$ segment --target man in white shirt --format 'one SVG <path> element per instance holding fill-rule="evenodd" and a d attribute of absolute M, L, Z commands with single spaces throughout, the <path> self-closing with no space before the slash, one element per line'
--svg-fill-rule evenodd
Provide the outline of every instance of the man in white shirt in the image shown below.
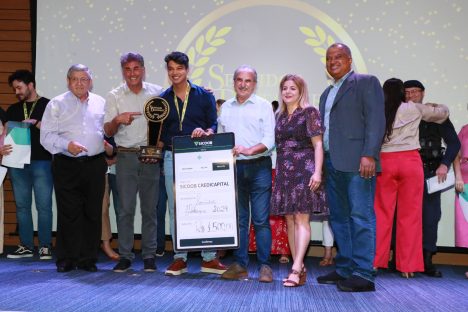
<path fill-rule="evenodd" d="M 157 143 L 148 141 L 148 122 L 143 115 L 144 105 L 149 98 L 159 95 L 162 91 L 162 87 L 144 82 L 145 70 L 143 57 L 137 53 L 130 52 L 123 55 L 120 60 L 124 83 L 109 93 L 106 100 L 106 106 L 104 130 L 108 137 L 113 136 L 118 148 L 116 171 L 117 186 L 119 194 L 120 204 L 118 219 L 119 249 L 120 259 L 113 272 L 124 272 L 128 270 L 134 257 L 132 250 L 134 242 L 134 220 L 136 204 L 136 195 L 139 194 L 142 219 L 141 240 L 142 256 L 144 263 L 144 271 L 153 273 L 156 269 L 155 254 L 157 245 L 156 236 L 157 220 L 156 205 L 158 201 L 159 187 L 160 165 L 147 161 L 139 161 L 138 156 L 139 147 Z"/>
<path fill-rule="evenodd" d="M 57 272 L 67 272 L 77 268 L 90 272 L 97 272 L 96 264 L 101 234 L 101 215 L 107 167 L 104 156 L 103 131 L 103 122 L 105 101 L 101 96 L 91 93 L 92 83 L 92 74 L 85 65 L 79 64 L 70 67 L 67 74 L 68 91 L 52 99 L 47 106 L 42 119 L 40 135 L 40 143 L 53 155 L 52 168 L 57 205 L 57 231 L 56 242 Z M 111 149 L 105 152 L 111 154 Z"/>
<path fill-rule="evenodd" d="M 270 150 L 274 147 L 274 131 L 275 123 L 273 111 L 270 102 L 254 94 L 257 81 L 257 73 L 252 67 L 244 65 L 236 69 L 234 76 L 234 88 L 236 93 L 235 97 L 225 102 L 218 120 L 218 132 L 234 132 L 236 145 L 233 150 L 236 157 L 238 202 L 239 216 L 239 249 L 234 251 L 236 262 L 230 265 L 227 271 L 221 275 L 223 279 L 243 279 L 248 277 L 247 267 L 249 259 L 248 255 L 249 231 L 249 218 L 250 214 L 254 225 L 257 247 L 257 257 L 260 267 L 259 282 L 272 282 L 272 271 L 270 267 L 271 237 L 271 230 L 269 221 L 271 192 L 272 188 L 272 166 Z"/>

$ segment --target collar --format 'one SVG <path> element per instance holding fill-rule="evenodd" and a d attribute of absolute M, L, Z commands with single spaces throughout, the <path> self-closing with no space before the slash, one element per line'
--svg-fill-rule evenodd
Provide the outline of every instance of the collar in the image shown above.
<path fill-rule="evenodd" d="M 243 105 L 249 103 L 249 102 L 253 104 L 255 103 L 254 99 L 256 96 L 256 95 L 254 92 L 246 101 L 241 104 L 242 103 L 239 103 L 236 96 L 233 99 L 235 100 L 232 102 L 238 105 Z"/>
<path fill-rule="evenodd" d="M 338 80 L 332 80 L 332 84 L 330 84 L 334 87 L 340 87 L 342 84 L 346 79 L 349 75 L 353 73 L 353 70 L 350 70 L 350 71 Z"/>
<path fill-rule="evenodd" d="M 123 84 L 123 90 L 125 94 L 132 93 L 134 92 L 130 90 L 130 89 L 126 83 L 125 81 Z M 145 81 L 143 81 L 142 84 L 142 89 L 139 91 L 141 92 L 141 90 L 146 90 L 147 89 L 147 85 Z"/>
<path fill-rule="evenodd" d="M 86 99 L 83 101 L 70 91 L 69 92 L 70 94 L 72 98 L 73 98 L 80 103 L 85 104 L 87 104 L 89 100 L 90 94 L 92 94 L 88 91 Z"/>
<path fill-rule="evenodd" d="M 188 84 L 189 84 L 191 89 L 194 89 L 195 87 L 193 83 L 189 80 L 187 80 Z M 174 93 L 173 89 L 173 85 L 172 85 L 166 90 L 169 92 L 173 94 Z"/>

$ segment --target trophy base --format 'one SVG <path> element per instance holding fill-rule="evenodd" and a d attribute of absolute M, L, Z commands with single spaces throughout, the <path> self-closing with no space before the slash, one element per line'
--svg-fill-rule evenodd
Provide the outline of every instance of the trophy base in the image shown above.
<path fill-rule="evenodd" d="M 138 153 L 138 157 L 141 161 L 143 159 L 156 160 L 162 160 L 163 158 L 163 153 L 161 148 L 154 146 L 140 146 L 140 150 Z"/>

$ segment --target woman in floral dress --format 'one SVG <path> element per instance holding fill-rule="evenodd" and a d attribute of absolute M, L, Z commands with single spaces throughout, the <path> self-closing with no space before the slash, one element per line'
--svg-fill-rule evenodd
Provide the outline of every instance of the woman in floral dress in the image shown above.
<path fill-rule="evenodd" d="M 311 238 L 310 221 L 311 215 L 328 215 L 328 209 L 325 202 L 325 194 L 322 183 L 322 170 L 323 158 L 322 137 L 323 129 L 318 110 L 309 105 L 307 86 L 303 78 L 296 75 L 285 75 L 281 81 L 280 86 L 280 102 L 276 120 L 275 136 L 277 151 L 276 178 L 271 201 L 271 213 L 275 215 L 284 215 L 287 221 L 289 245 L 293 251 L 294 260 L 291 272 L 283 285 L 288 288 L 302 285 L 306 282 L 306 271 L 304 267 L 304 258 Z"/>

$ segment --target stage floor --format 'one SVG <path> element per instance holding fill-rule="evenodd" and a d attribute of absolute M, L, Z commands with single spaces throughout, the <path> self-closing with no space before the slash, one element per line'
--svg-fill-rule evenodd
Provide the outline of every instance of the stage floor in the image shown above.
<path fill-rule="evenodd" d="M 163 272 L 172 260 L 172 253 L 167 253 L 163 258 L 157 258 L 157 273 L 144 273 L 141 259 L 138 254 L 129 273 L 115 273 L 111 271 L 115 263 L 102 256 L 98 265 L 98 273 L 90 273 L 78 270 L 67 273 L 56 273 L 55 261 L 39 261 L 37 257 L 28 259 L 6 259 L 6 251 L 0 258 L 0 311 L 175 311 L 179 312 L 196 311 L 336 311 L 468 311 L 468 281 L 464 274 L 468 267 L 456 266 L 439 266 L 444 275 L 441 279 L 427 277 L 419 274 L 414 279 L 403 279 L 397 273 L 379 272 L 376 282 L 376 292 L 366 293 L 345 293 L 338 291 L 334 285 L 319 285 L 315 278 L 333 269 L 333 267 L 323 268 L 318 266 L 319 258 L 307 257 L 306 264 L 309 274 L 306 286 L 295 288 L 284 288 L 281 281 L 287 275 L 290 264 L 280 264 L 277 257 L 273 257 L 272 264 L 274 275 L 274 282 L 270 284 L 258 283 L 258 273 L 255 256 L 251 256 L 251 262 L 249 266 L 250 279 L 241 281 L 221 281 L 218 275 L 199 273 L 201 257 L 191 255 L 188 262 L 189 273 L 176 277 L 166 277 Z M 233 261 L 232 256 L 223 260 L 227 265 Z"/>

